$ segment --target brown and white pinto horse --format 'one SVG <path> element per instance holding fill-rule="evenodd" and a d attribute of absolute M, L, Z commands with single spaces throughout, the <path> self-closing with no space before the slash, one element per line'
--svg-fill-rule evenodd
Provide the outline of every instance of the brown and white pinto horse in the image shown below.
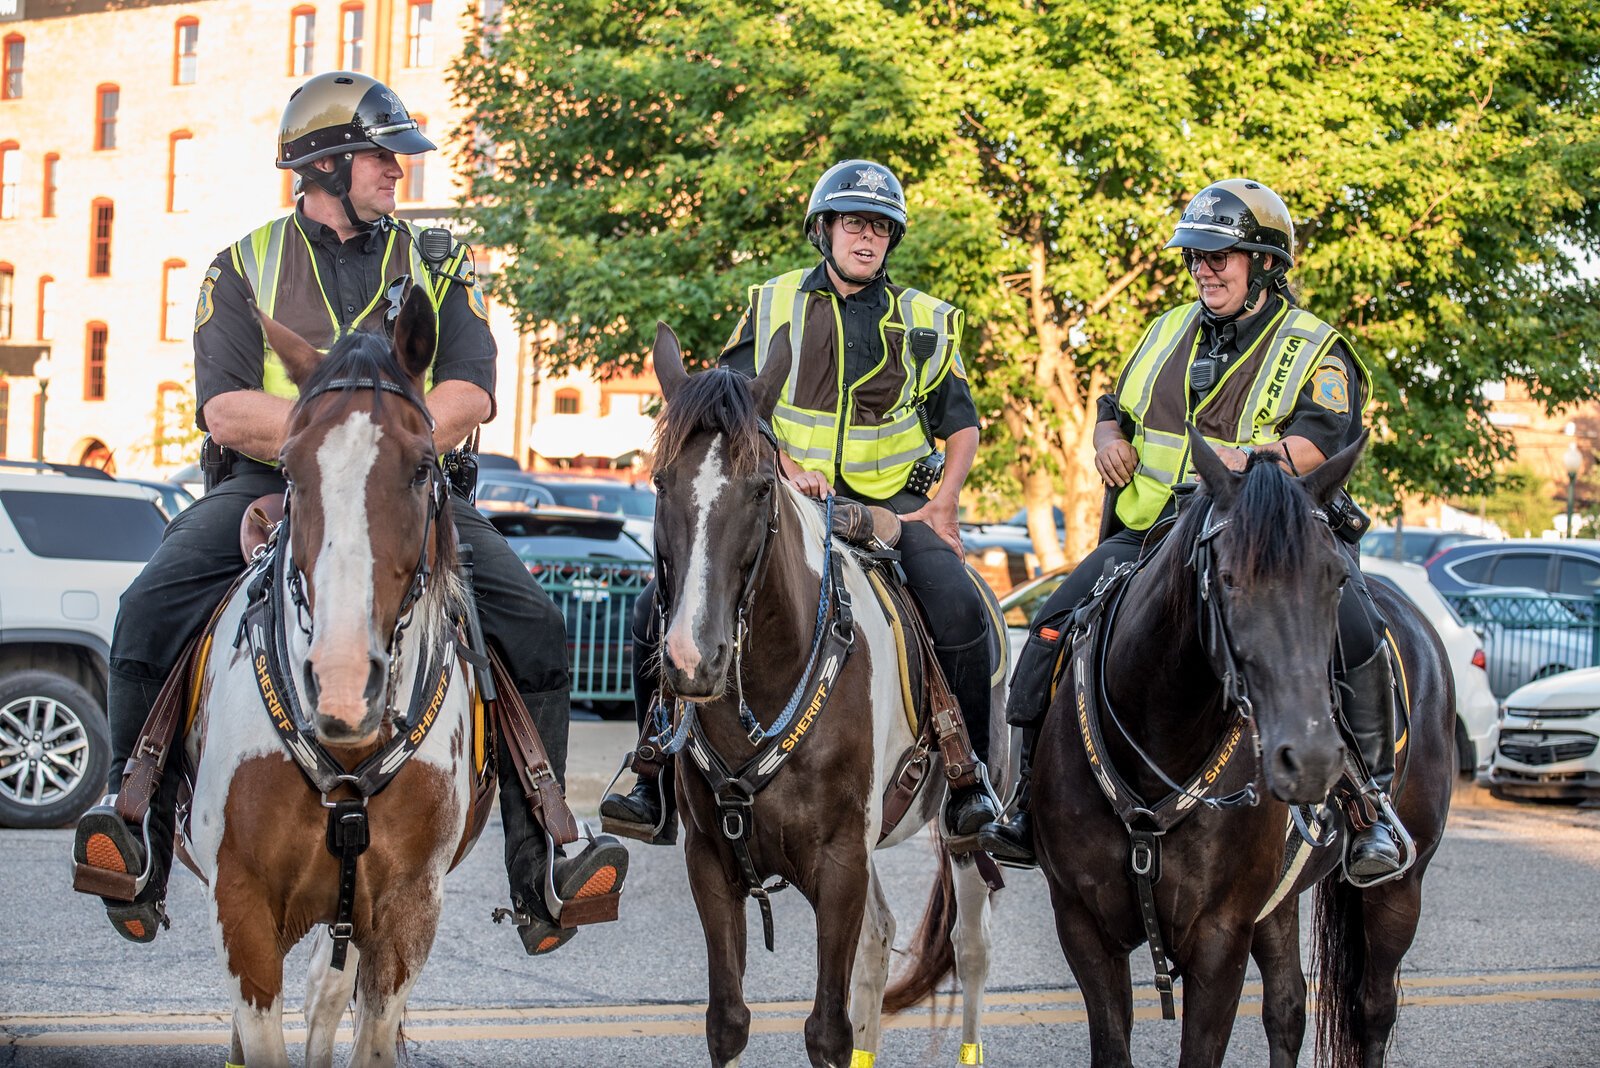
<path fill-rule="evenodd" d="M 660 674 L 665 688 L 689 709 L 698 741 L 734 770 L 758 753 L 738 712 L 744 701 L 762 728 L 772 728 L 806 676 L 822 596 L 828 528 L 818 507 L 779 477 L 777 448 L 762 432 L 789 371 L 790 358 L 776 349 L 754 381 L 725 368 L 687 376 L 676 339 L 663 324 L 654 345 L 655 366 L 667 403 L 657 428 L 655 538 L 659 561 L 657 603 L 665 608 Z M 813 718 L 801 706 L 784 740 L 789 760 L 753 798 L 743 819 L 752 873 L 762 880 L 779 878 L 798 888 L 817 913 L 817 976 L 815 1004 L 804 1028 L 809 1061 L 816 1066 L 870 1066 L 877 1052 L 895 925 L 872 862 L 884 821 L 883 796 L 901 755 L 913 745 L 893 632 L 859 563 L 836 546 L 832 554 L 853 607 L 854 646 L 832 678 L 826 702 Z M 737 1064 L 748 1041 L 751 1016 L 744 1000 L 747 880 L 692 745 L 677 762 L 676 783 L 691 887 L 706 939 L 709 969 L 708 1048 L 717 1068 Z M 889 993 L 890 1006 L 921 996 L 949 965 L 934 955 L 954 941 L 955 966 L 963 991 L 962 1063 L 981 1063 L 979 1021 L 989 962 L 989 890 L 970 859 L 949 861 L 941 849 L 942 867 L 908 972 Z M 883 845 L 893 845 L 927 825 L 941 809 L 942 763 L 927 776 L 933 781 Z M 995 737 L 990 752 L 1006 754 L 1004 738 Z M 995 713 L 991 731 L 1004 732 L 1003 716 Z"/>
<path fill-rule="evenodd" d="M 391 737 L 418 687 L 449 684 L 419 747 L 366 807 L 371 842 L 356 865 L 349 958 L 341 971 L 330 967 L 332 943 L 325 927 L 313 957 L 306 1001 L 308 1066 L 331 1064 L 335 1031 L 354 990 L 357 1008 L 354 1065 L 393 1065 L 403 1009 L 432 946 L 441 908 L 443 876 L 466 842 L 473 780 L 470 690 L 452 651 L 445 662 L 429 650 L 451 650 L 463 599 L 455 568 L 454 533 L 422 391 L 435 346 L 435 315 L 417 286 L 396 322 L 393 347 L 378 334 L 350 334 L 323 357 L 292 333 L 263 317 L 268 336 L 300 391 L 281 456 L 290 483 L 288 565 L 265 582 L 281 584 L 284 685 L 306 712 L 305 732 L 346 769 L 354 769 Z M 238 640 L 252 582 L 237 588 L 217 621 L 187 746 L 195 776 L 187 850 L 208 886 L 217 952 L 229 978 L 234 1003 L 232 1063 L 261 1067 L 288 1064 L 282 1026 L 284 956 L 313 927 L 334 922 L 340 891 L 340 862 L 326 847 L 329 803 L 357 796 L 348 784 L 320 797 L 291 757 L 285 739 L 302 744 L 293 724 L 268 718 L 250 642 Z"/>

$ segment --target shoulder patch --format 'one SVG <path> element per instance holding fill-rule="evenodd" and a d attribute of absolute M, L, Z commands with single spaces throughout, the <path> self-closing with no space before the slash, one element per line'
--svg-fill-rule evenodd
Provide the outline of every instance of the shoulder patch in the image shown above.
<path fill-rule="evenodd" d="M 466 288 L 470 308 L 473 313 L 486 322 L 488 322 L 488 314 L 481 284 L 474 284 Z"/>
<path fill-rule="evenodd" d="M 968 378 L 960 352 L 954 352 L 951 366 L 951 372 L 958 378 L 965 382 Z"/>
<path fill-rule="evenodd" d="M 1342 363 L 1323 361 L 1313 376 L 1311 386 L 1313 399 L 1319 406 L 1336 413 L 1342 414 L 1349 412 L 1349 392 L 1347 374 Z"/>
<path fill-rule="evenodd" d="M 215 309 L 213 293 L 214 286 L 221 273 L 220 268 L 214 265 L 207 270 L 201 285 L 195 313 L 194 327 L 196 331 L 210 319 Z"/>

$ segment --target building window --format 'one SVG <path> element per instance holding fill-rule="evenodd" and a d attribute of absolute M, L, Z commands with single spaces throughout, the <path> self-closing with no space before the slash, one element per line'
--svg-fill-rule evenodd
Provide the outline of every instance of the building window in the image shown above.
<path fill-rule="evenodd" d="M 433 62 L 434 41 L 433 36 L 433 5 L 430 0 L 410 0 L 409 9 L 408 44 L 408 65 L 412 67 L 430 66 Z"/>
<path fill-rule="evenodd" d="M 192 177 L 193 167 L 193 136 L 188 130 L 173 132 L 169 138 L 169 155 L 167 201 L 167 212 L 187 212 L 192 199 L 193 185 Z"/>
<path fill-rule="evenodd" d="M 92 223 L 89 273 L 91 277 L 108 277 L 111 269 L 111 246 L 114 211 L 113 201 L 103 198 L 98 198 L 92 202 Z"/>
<path fill-rule="evenodd" d="M 98 150 L 108 150 L 116 147 L 116 123 L 120 94 L 118 87 L 111 85 L 102 85 L 97 88 L 96 122 L 94 148 Z"/>
<path fill-rule="evenodd" d="M 16 218 L 18 194 L 18 183 L 20 164 L 20 145 L 14 141 L 0 142 L 0 219 L 11 219 Z"/>
<path fill-rule="evenodd" d="M 554 414 L 572 415 L 579 414 L 580 408 L 580 394 L 575 390 L 568 389 L 559 391 L 554 395 Z"/>
<path fill-rule="evenodd" d="M 302 6 L 294 9 L 291 16 L 291 44 L 289 74 L 296 76 L 306 76 L 311 74 L 313 65 L 316 15 L 314 7 Z"/>
<path fill-rule="evenodd" d="M 340 67 L 345 70 L 358 71 L 362 69 L 364 54 L 364 5 L 360 3 L 347 3 L 340 8 Z"/>
<path fill-rule="evenodd" d="M 181 340 L 186 338 L 181 294 L 184 288 L 179 284 L 179 274 L 186 266 L 185 260 L 169 259 L 163 264 L 162 283 L 162 315 L 161 340 Z"/>
<path fill-rule="evenodd" d="M 479 11 L 481 25 L 483 34 L 491 40 L 498 38 L 502 28 L 503 20 L 504 0 L 481 0 Z"/>
<path fill-rule="evenodd" d="M 400 192 L 402 201 L 421 202 L 425 197 L 425 152 L 403 157 L 404 177 Z M 426 133 L 426 117 L 412 114 L 412 118 L 417 124 L 418 132 Z"/>
<path fill-rule="evenodd" d="M 86 330 L 84 386 L 84 399 L 88 401 L 106 399 L 106 360 L 108 333 L 106 324 L 99 322 L 90 322 Z"/>
<path fill-rule="evenodd" d="M 46 274 L 39 279 L 36 331 L 36 338 L 41 341 L 51 340 L 54 336 L 54 322 L 55 280 Z"/>
<path fill-rule="evenodd" d="M 7 444 L 9 436 L 9 404 L 10 398 L 8 382 L 0 380 L 0 457 L 7 456 Z"/>
<path fill-rule="evenodd" d="M 179 19 L 175 26 L 174 85 L 194 84 L 197 76 L 199 19 L 191 16 Z"/>
<path fill-rule="evenodd" d="M 3 65 L 3 78 L 0 78 L 0 99 L 15 99 L 23 97 L 23 75 L 25 48 L 25 40 L 19 33 L 5 36 L 3 44 L 3 55 L 0 60 Z"/>
<path fill-rule="evenodd" d="M 157 448 L 157 461 L 164 465 L 177 465 L 183 463 L 184 433 L 187 421 L 185 415 L 187 392 L 179 383 L 168 381 L 160 384 L 157 389 L 154 442 Z"/>
<path fill-rule="evenodd" d="M 10 264 L 0 263 L 0 340 L 10 340 L 13 333 L 14 311 L 14 269 Z"/>
<path fill-rule="evenodd" d="M 58 185 L 58 175 L 59 155 L 55 153 L 48 153 L 43 158 L 42 217 L 54 217 L 56 213 L 56 196 Z"/>

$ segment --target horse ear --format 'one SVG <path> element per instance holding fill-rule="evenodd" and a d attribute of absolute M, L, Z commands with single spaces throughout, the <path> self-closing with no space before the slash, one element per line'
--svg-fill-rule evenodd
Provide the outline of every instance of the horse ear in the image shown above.
<path fill-rule="evenodd" d="M 1185 423 L 1193 465 L 1205 485 L 1207 494 L 1220 506 L 1225 508 L 1232 504 L 1243 476 L 1228 469 L 1210 444 L 1192 423 Z"/>
<path fill-rule="evenodd" d="M 430 301 L 421 285 L 413 284 L 400 310 L 393 332 L 393 348 L 400 365 L 409 376 L 420 384 L 425 381 L 428 370 L 434 359 L 437 343 L 437 317 Z"/>
<path fill-rule="evenodd" d="M 270 318 L 252 301 L 249 305 L 260 323 L 269 346 L 278 355 L 290 378 L 298 388 L 310 377 L 320 361 L 322 355 L 308 342 L 293 331 Z"/>
<path fill-rule="evenodd" d="M 788 331 L 779 331 L 774 337 L 760 371 L 751 386 L 760 415 L 765 421 L 770 419 L 789 375 L 792 362 L 792 351 Z"/>
<path fill-rule="evenodd" d="M 656 336 L 652 349 L 652 356 L 656 375 L 662 390 L 663 398 L 668 401 L 681 385 L 687 382 L 689 377 L 683 365 L 681 346 L 673 330 L 663 321 L 658 320 Z"/>
<path fill-rule="evenodd" d="M 1343 486 L 1359 460 L 1369 439 L 1370 430 L 1364 430 L 1356 441 L 1325 461 L 1299 480 L 1310 497 L 1320 504 L 1327 504 Z"/>

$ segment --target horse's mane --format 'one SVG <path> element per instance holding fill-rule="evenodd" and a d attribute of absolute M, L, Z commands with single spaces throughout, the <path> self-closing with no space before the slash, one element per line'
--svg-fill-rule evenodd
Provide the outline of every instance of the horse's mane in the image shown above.
<path fill-rule="evenodd" d="M 341 379 L 390 381 L 401 389 L 405 398 L 426 412 L 426 405 L 411 379 L 402 369 L 396 359 L 389 341 L 380 334 L 366 331 L 357 331 L 342 337 L 319 362 L 308 379 L 300 388 L 300 398 L 296 403 L 290 417 L 300 414 L 306 398 L 315 395 L 321 387 Z M 381 412 L 385 392 L 380 390 L 374 393 L 374 412 Z M 339 412 L 349 405 L 352 391 L 339 391 L 342 398 Z"/>
<path fill-rule="evenodd" d="M 654 461 L 658 469 L 668 468 L 681 453 L 690 438 L 698 432 L 721 433 L 727 440 L 727 451 L 733 475 L 744 475 L 754 471 L 761 455 L 760 418 L 748 380 L 739 372 L 725 368 L 715 368 L 692 376 L 677 389 L 658 422 L 655 434 Z"/>
<path fill-rule="evenodd" d="M 1234 585 L 1253 586 L 1280 573 L 1306 557 L 1316 520 L 1308 496 L 1272 454 L 1263 453 L 1250 456 L 1237 498 L 1229 511 L 1229 563 Z M 1211 513 L 1205 492 L 1185 505 L 1165 545 L 1173 559 L 1160 571 L 1162 585 L 1153 593 L 1167 605 L 1168 619 L 1183 621 L 1195 618 L 1195 584 L 1187 566 L 1191 551 Z"/>

